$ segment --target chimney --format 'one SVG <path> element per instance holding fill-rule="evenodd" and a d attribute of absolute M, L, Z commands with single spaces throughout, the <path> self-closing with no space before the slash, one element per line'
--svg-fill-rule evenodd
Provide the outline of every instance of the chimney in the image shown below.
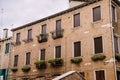
<path fill-rule="evenodd" d="M 6 28 L 4 29 L 3 30 L 3 39 L 8 38 L 8 29 Z"/>
<path fill-rule="evenodd" d="M 69 6 L 70 8 L 76 6 L 87 2 L 91 0 L 69 0 Z"/>

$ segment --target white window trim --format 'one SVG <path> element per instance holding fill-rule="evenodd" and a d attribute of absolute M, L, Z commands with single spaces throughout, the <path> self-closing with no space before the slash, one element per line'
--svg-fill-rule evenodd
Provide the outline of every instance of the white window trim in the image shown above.
<path fill-rule="evenodd" d="M 54 48 L 54 58 L 57 58 L 55 57 L 56 53 L 56 48 L 57 46 L 61 46 L 61 59 L 62 57 L 62 46 L 60 45 L 55 45 Z"/>
<path fill-rule="evenodd" d="M 77 56 L 79 57 L 82 57 L 82 41 L 81 40 L 77 40 L 77 41 L 72 42 L 72 57 L 75 58 L 74 53 L 74 43 L 76 42 L 80 42 L 81 44 L 81 56 Z"/>
<path fill-rule="evenodd" d="M 105 80 L 107 80 L 106 77 L 106 70 L 104 69 L 97 69 L 99 70 L 94 70 L 94 80 L 96 80 L 96 71 L 102 71 L 100 70 L 104 71 Z"/>
<path fill-rule="evenodd" d="M 99 54 L 104 54 L 105 52 L 104 39 L 103 35 L 97 35 L 99 36 L 95 36 L 92 38 L 93 46 L 93 55 L 95 55 L 95 48 L 94 44 L 95 46 L 94 42 L 94 38 L 101 37 L 102 37 L 102 44 L 103 52 L 101 53 L 96 53 Z"/>
<path fill-rule="evenodd" d="M 41 50 L 45 49 L 45 61 L 46 59 L 46 50 L 47 49 L 43 48 L 39 50 L 39 60 L 41 60 Z"/>

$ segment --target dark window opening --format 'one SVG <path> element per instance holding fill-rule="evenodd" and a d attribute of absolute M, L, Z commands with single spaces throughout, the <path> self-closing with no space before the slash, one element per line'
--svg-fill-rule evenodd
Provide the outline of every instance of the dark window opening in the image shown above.
<path fill-rule="evenodd" d="M 5 51 L 5 55 L 6 54 L 10 52 L 10 43 L 6 43 L 5 49 L 6 47 Z"/>
<path fill-rule="evenodd" d="M 32 29 L 29 29 L 28 32 L 28 41 L 32 40 Z"/>
<path fill-rule="evenodd" d="M 76 27 L 80 26 L 80 13 L 76 14 L 74 16 L 74 27 Z"/>
<path fill-rule="evenodd" d="M 74 57 L 78 57 L 81 56 L 81 42 L 79 40 L 78 42 L 74 42 Z"/>
<path fill-rule="evenodd" d="M 115 53 L 119 53 L 118 42 L 118 37 L 114 36 L 114 47 Z"/>
<path fill-rule="evenodd" d="M 16 36 L 16 43 L 20 43 L 20 33 L 17 33 Z"/>
<path fill-rule="evenodd" d="M 61 58 L 61 46 L 56 46 L 55 49 L 55 58 Z"/>
<path fill-rule="evenodd" d="M 95 71 L 96 76 L 96 80 L 105 80 L 105 75 L 104 70 L 100 70 L 102 71 Z"/>
<path fill-rule="evenodd" d="M 18 65 L 18 55 L 15 55 L 14 58 L 14 67 L 17 67 Z"/>
<path fill-rule="evenodd" d="M 95 54 L 99 53 L 103 53 L 103 48 L 102 37 L 96 37 L 98 38 L 94 38 L 94 46 Z"/>
<path fill-rule="evenodd" d="M 30 52 L 26 53 L 26 65 L 29 65 L 30 63 Z"/>
<path fill-rule="evenodd" d="M 45 49 L 42 49 L 41 52 L 40 60 L 45 60 Z"/>
<path fill-rule="evenodd" d="M 101 20 L 101 7 L 99 6 L 94 8 L 93 9 L 93 22 L 100 20 Z"/>
<path fill-rule="evenodd" d="M 115 8 L 112 4 L 112 21 L 115 21 L 115 16 L 116 18 L 115 12 Z"/>

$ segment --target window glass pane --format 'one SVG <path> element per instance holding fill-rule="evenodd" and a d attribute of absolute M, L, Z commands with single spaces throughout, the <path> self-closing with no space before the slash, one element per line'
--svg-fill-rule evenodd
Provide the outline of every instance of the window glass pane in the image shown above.
<path fill-rule="evenodd" d="M 79 40 L 78 42 L 74 42 L 74 57 L 78 57 L 81 56 L 81 42 Z"/>
<path fill-rule="evenodd" d="M 103 53 L 103 48 L 102 37 L 96 37 L 98 38 L 94 38 L 94 46 L 95 54 L 99 53 Z"/>
<path fill-rule="evenodd" d="M 41 52 L 41 56 L 40 60 L 45 60 L 45 49 L 42 49 Z"/>
<path fill-rule="evenodd" d="M 100 6 L 93 8 L 93 22 L 100 20 L 101 20 L 101 10 Z"/>
<path fill-rule="evenodd" d="M 9 53 L 10 49 L 10 43 L 6 43 L 6 45 L 5 54 Z"/>
<path fill-rule="evenodd" d="M 76 14 L 74 16 L 74 27 L 76 27 L 80 26 L 80 13 Z"/>
<path fill-rule="evenodd" d="M 29 65 L 30 63 L 30 52 L 26 53 L 26 65 Z"/>
<path fill-rule="evenodd" d="M 102 71 L 98 71 L 94 72 L 96 73 L 96 80 L 105 80 L 105 77 L 104 70 L 100 70 Z"/>
<path fill-rule="evenodd" d="M 60 58 L 61 56 L 61 46 L 56 46 L 55 49 L 55 56 L 56 58 Z"/>

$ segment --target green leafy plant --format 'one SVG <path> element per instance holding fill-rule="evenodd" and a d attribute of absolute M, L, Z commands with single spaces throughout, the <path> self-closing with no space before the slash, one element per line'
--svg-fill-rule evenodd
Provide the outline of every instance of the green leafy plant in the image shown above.
<path fill-rule="evenodd" d="M 56 59 L 51 59 L 47 62 L 50 63 L 52 67 L 58 67 L 63 65 L 63 59 L 61 58 L 54 58 Z"/>
<path fill-rule="evenodd" d="M 18 68 L 11 68 L 12 73 L 13 72 L 17 72 L 18 70 Z"/>
<path fill-rule="evenodd" d="M 115 56 L 116 60 L 120 61 L 120 54 L 115 54 Z"/>
<path fill-rule="evenodd" d="M 30 71 L 31 67 L 30 69 L 30 66 L 23 66 L 22 69 L 23 72 L 27 72 Z"/>
<path fill-rule="evenodd" d="M 77 58 L 73 58 L 72 57 L 71 62 L 76 64 L 81 62 L 82 60 L 82 58 L 80 57 L 75 57 Z"/>
<path fill-rule="evenodd" d="M 103 54 L 96 54 L 90 58 L 94 61 L 96 61 L 103 60 L 107 57 Z"/>
<path fill-rule="evenodd" d="M 39 60 L 34 63 L 36 66 L 36 68 L 41 69 L 45 69 L 46 67 L 47 66 L 45 61 L 43 60 Z"/>

